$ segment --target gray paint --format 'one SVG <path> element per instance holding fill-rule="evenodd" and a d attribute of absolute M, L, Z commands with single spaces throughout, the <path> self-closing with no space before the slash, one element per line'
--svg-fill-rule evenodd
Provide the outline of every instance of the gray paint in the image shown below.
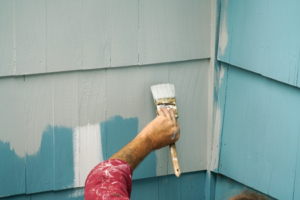
<path fill-rule="evenodd" d="M 79 124 L 78 123 L 78 72 L 72 72 L 68 73 L 60 73 L 53 75 L 53 88 L 54 110 L 54 125 L 57 126 L 61 126 L 74 127 Z"/>
<path fill-rule="evenodd" d="M 194 0 L 186 2 L 179 0 L 174 1 L 146 0 L 139 1 L 139 64 L 144 64 L 175 61 L 194 59 L 205 58 L 210 58 L 210 11 L 211 1 L 207 0 Z"/>
<path fill-rule="evenodd" d="M 169 66 L 169 82 L 174 84 L 176 92 L 176 100 L 179 116 L 178 121 L 180 125 L 181 132 L 180 139 L 176 144 L 177 151 L 180 167 L 182 173 L 206 169 L 207 165 L 206 155 L 207 139 L 207 117 L 208 111 L 207 107 L 208 95 L 208 73 L 209 59 L 204 59 L 206 60 L 175 63 Z M 172 163 L 169 156 L 168 170 L 168 174 L 174 174 Z"/>
<path fill-rule="evenodd" d="M 14 75 L 15 62 L 14 45 L 15 40 L 14 35 L 15 37 L 14 28 L 14 1 L 1 0 L 0 3 L 1 4 L 0 9 L 0 26 L 1 28 L 0 35 L 0 76 Z"/>
<path fill-rule="evenodd" d="M 107 79 L 106 74 L 106 70 L 91 70 L 83 71 L 79 73 L 78 84 L 78 92 L 79 126 L 84 126 L 88 124 L 95 124 L 106 120 L 105 111 L 106 113 L 106 104 L 107 100 L 106 95 L 106 85 Z"/>
<path fill-rule="evenodd" d="M 42 138 L 42 134 L 44 130 L 48 125 L 53 126 L 53 107 L 52 74 L 45 75 L 40 75 L 26 76 L 25 81 L 21 84 L 25 86 L 24 89 L 25 99 L 24 103 L 25 111 L 24 115 L 25 119 L 25 124 L 24 131 L 26 135 L 26 151 L 27 155 L 34 155 L 39 149 Z"/>
<path fill-rule="evenodd" d="M 46 73 L 46 12 L 46 0 L 15 0 L 15 31 L 16 47 L 15 51 L 16 55 L 16 69 L 15 74 L 20 75 L 18 74 Z"/>
<path fill-rule="evenodd" d="M 82 16 L 81 12 L 82 8 L 82 1 L 78 0 L 67 0 L 63 1 L 57 0 L 51 0 L 47 2 L 47 72 L 53 72 L 60 71 L 75 70 L 79 69 L 82 65 L 82 30 L 81 26 L 82 22 Z"/>
<path fill-rule="evenodd" d="M 206 58 L 210 58 L 210 34 L 211 30 L 210 19 L 210 12 L 211 2 L 207 0 L 194 0 L 187 3 L 180 1 L 161 1 L 136 0 L 128 2 L 123 1 L 67 0 L 63 1 L 53 0 L 27 0 L 23 1 L 19 0 L 9 1 L 1 0 L 1 8 L 0 25 L 6 30 L 1 32 L 0 43 L 1 61 L 0 76 L 30 74 L 87 69 L 128 66 L 155 63 L 170 62 Z"/>
<path fill-rule="evenodd" d="M 83 60 L 82 69 L 88 69 L 110 67 L 110 53 L 111 49 L 110 44 L 110 26 L 111 22 L 110 15 L 110 1 L 88 0 L 86 1 L 82 1 L 82 48 Z"/>
<path fill-rule="evenodd" d="M 24 129 L 25 125 L 25 111 L 24 106 L 25 98 L 23 77 L 13 77 L 9 78 L 0 78 L 0 92 L 1 96 L 0 101 L 0 119 L 1 117 L 0 124 L 1 129 L 0 134 L 0 140 L 3 142 L 10 142 L 10 149 L 15 151 L 16 154 L 20 157 L 25 157 L 25 133 Z"/>
<path fill-rule="evenodd" d="M 138 0 L 124 1 L 111 1 L 111 66 L 113 67 L 120 66 L 124 66 L 137 65 L 138 61 L 138 4 Z"/>

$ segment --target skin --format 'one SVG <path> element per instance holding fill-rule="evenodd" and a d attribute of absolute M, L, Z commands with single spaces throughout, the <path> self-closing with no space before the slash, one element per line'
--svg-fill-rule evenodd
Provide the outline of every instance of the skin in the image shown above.
<path fill-rule="evenodd" d="M 178 123 L 175 118 L 174 112 L 171 108 L 168 112 L 165 108 L 161 108 L 158 112 L 158 116 L 145 127 L 135 138 L 115 154 L 109 159 L 119 159 L 127 162 L 131 167 L 133 171 L 151 151 L 162 148 L 175 142 L 179 139 L 180 133 L 180 128 Z M 177 134 L 173 137 L 176 130 Z"/>

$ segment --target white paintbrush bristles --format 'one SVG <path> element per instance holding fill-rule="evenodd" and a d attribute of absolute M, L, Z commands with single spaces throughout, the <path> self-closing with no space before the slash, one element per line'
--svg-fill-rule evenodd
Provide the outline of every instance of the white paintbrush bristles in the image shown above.
<path fill-rule="evenodd" d="M 173 84 L 161 84 L 157 85 L 151 86 L 151 89 L 154 100 L 158 101 L 159 99 L 164 98 L 175 98 L 175 88 Z"/>

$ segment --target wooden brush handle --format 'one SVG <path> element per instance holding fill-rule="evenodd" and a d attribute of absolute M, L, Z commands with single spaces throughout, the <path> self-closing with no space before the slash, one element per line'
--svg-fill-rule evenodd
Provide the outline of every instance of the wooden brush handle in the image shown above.
<path fill-rule="evenodd" d="M 169 145 L 170 149 L 171 157 L 173 165 L 174 171 L 176 176 L 179 177 L 181 174 L 180 168 L 179 166 L 177 152 L 176 147 L 174 142 L 173 144 Z"/>

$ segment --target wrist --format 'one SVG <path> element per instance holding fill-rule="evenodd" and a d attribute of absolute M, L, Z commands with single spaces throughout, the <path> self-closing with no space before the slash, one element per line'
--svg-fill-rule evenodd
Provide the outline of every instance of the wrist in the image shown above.
<path fill-rule="evenodd" d="M 154 150 L 156 150 L 153 147 L 153 145 L 150 134 L 151 134 L 149 130 L 145 130 L 145 128 L 138 136 L 139 141 L 141 142 L 146 150 L 150 152 L 149 153 Z"/>

